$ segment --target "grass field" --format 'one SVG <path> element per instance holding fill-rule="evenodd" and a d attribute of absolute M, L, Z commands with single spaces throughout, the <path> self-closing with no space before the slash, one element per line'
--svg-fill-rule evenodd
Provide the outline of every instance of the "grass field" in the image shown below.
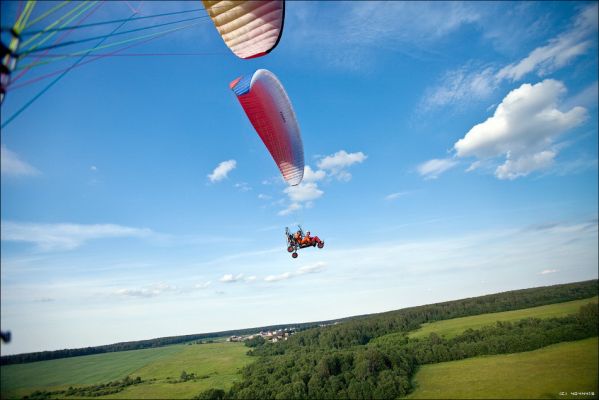
<path fill-rule="evenodd" d="M 412 399 L 473 399 L 482 398 L 505 399 L 525 399 L 530 398 L 545 399 L 579 399 L 598 398 L 598 341 L 596 337 L 579 341 L 561 343 L 533 351 L 513 354 L 479 357 L 463 360 L 422 366 L 413 379 L 417 389 L 408 397 Z M 581 395 L 580 392 L 594 392 L 594 395 Z"/>
<path fill-rule="evenodd" d="M 19 398 L 36 390 L 59 390 L 74 386 L 83 386 L 121 379 L 128 375 L 134 378 L 140 376 L 146 383 L 128 387 L 123 391 L 103 398 L 190 398 L 208 388 L 227 388 L 239 377 L 238 370 L 253 359 L 245 355 L 248 349 L 242 343 L 213 343 L 198 345 L 176 345 L 158 348 L 111 353 L 5 366 L 1 366 L 1 388 L 2 398 Z M 188 374 L 194 373 L 201 379 L 179 383 L 167 383 L 179 378 L 184 369 Z"/>
<path fill-rule="evenodd" d="M 427 336 L 433 332 L 448 338 L 459 335 L 469 328 L 476 329 L 488 325 L 493 325 L 498 321 L 516 321 L 527 318 L 544 318 L 561 317 L 578 312 L 580 307 L 591 302 L 597 303 L 598 297 L 596 296 L 592 298 L 548 305 L 504 312 L 492 313 L 446 320 L 423 324 L 421 328 L 411 333 L 409 337 L 415 338 Z"/>

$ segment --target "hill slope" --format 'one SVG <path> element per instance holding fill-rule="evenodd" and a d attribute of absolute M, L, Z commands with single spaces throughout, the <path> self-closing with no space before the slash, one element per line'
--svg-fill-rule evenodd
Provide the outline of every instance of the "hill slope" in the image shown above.
<path fill-rule="evenodd" d="M 579 341 L 555 344 L 535 351 L 495 356 L 477 357 L 465 360 L 441 363 L 423 366 L 416 374 L 414 378 L 416 390 L 408 397 L 415 399 L 441 399 L 512 398 L 516 399 L 537 398 L 596 398 L 598 383 L 598 341 L 596 337 Z M 586 393 L 594 391 L 595 395 L 580 395 L 579 392 Z"/>

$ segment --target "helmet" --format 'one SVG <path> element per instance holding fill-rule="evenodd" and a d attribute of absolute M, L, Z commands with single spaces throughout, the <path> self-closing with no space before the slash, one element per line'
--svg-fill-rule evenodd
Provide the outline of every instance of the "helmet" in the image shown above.
<path fill-rule="evenodd" d="M 307 235 L 310 235 L 310 231 L 307 231 Z"/>

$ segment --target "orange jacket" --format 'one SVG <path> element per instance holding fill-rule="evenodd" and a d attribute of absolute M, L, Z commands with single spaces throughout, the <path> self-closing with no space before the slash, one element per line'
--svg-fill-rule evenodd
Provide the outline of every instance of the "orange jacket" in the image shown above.
<path fill-rule="evenodd" d="M 312 237 L 308 234 L 306 234 L 302 240 L 302 244 L 311 243 L 312 241 Z"/>

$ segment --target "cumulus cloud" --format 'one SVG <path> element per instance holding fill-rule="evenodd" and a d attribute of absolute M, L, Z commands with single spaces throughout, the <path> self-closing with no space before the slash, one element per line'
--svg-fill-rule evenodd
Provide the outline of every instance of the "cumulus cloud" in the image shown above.
<path fill-rule="evenodd" d="M 432 159 L 421 164 L 417 168 L 418 173 L 426 179 L 435 179 L 443 173 L 457 165 L 457 161 L 450 158 L 444 159 Z"/>
<path fill-rule="evenodd" d="M 288 196 L 292 202 L 298 203 L 311 201 L 316 199 L 322 196 L 324 192 L 318 188 L 317 184 L 313 182 L 309 182 L 305 183 L 303 182 L 298 185 L 287 187 L 284 191 Z"/>
<path fill-rule="evenodd" d="M 227 178 L 229 172 L 236 168 L 236 160 L 228 160 L 220 163 L 219 164 L 208 177 L 211 182 L 217 182 Z"/>
<path fill-rule="evenodd" d="M 340 150 L 334 154 L 325 157 L 320 160 L 317 165 L 322 170 L 324 170 L 334 176 L 343 181 L 349 181 L 351 178 L 351 174 L 345 170 L 352 165 L 363 162 L 367 157 L 363 152 L 348 153 L 344 150 Z"/>
<path fill-rule="evenodd" d="M 34 176 L 39 174 L 39 171 L 35 168 L 19 158 L 17 154 L 13 152 L 6 148 L 6 146 L 2 144 L 0 147 L 0 166 L 1 174 L 5 176 L 11 176 L 15 177 L 22 176 Z"/>
<path fill-rule="evenodd" d="M 314 182 L 319 181 L 325 178 L 326 176 L 326 172 L 322 170 L 315 170 L 317 171 L 312 170 L 310 166 L 306 165 L 304 168 L 304 174 L 302 182 Z"/>
<path fill-rule="evenodd" d="M 287 195 L 289 202 L 288 206 L 284 209 L 278 212 L 278 215 L 285 216 L 305 207 L 309 207 L 313 206 L 313 201 L 324 195 L 324 191 L 317 185 L 328 177 L 333 177 L 340 181 L 347 181 L 351 180 L 351 174 L 345 170 L 355 164 L 363 162 L 368 157 L 361 152 L 351 153 L 342 150 L 331 155 L 323 157 L 317 162 L 318 170 L 313 170 L 308 164 L 304 168 L 304 176 L 302 181 L 299 185 L 286 187 L 283 192 Z"/>
<path fill-rule="evenodd" d="M 470 129 L 465 136 L 454 144 L 457 157 L 467 157 L 472 156 L 483 159 L 505 156 L 507 161 L 496 169 L 495 174 L 499 179 L 514 179 L 528 174 L 533 171 L 546 168 L 552 163 L 558 151 L 553 145 L 556 138 L 560 135 L 583 122 L 586 117 L 586 110 L 581 107 L 575 107 L 565 112 L 558 110 L 558 100 L 566 91 L 564 84 L 555 80 L 548 79 L 534 85 L 524 84 L 509 93 L 497 108 L 493 116 Z"/>
<path fill-rule="evenodd" d="M 93 225 L 71 224 L 66 223 L 56 224 L 20 223 L 21 222 L 3 221 L 1 225 L 1 240 L 6 241 L 25 242 L 37 245 L 40 250 L 70 250 L 78 247 L 90 240 L 98 239 L 124 237 L 144 238 L 156 235 L 150 229 L 129 227 L 112 224 L 97 224 Z"/>
<path fill-rule="evenodd" d="M 290 201 L 289 205 L 284 209 L 278 212 L 278 215 L 285 216 L 290 214 L 306 206 L 310 206 L 311 202 L 321 197 L 325 192 L 319 188 L 316 181 L 323 179 L 326 175 L 325 171 L 319 170 L 315 172 L 308 166 L 305 166 L 304 178 L 300 184 L 295 186 L 290 186 L 284 189 L 284 191 Z"/>
<path fill-rule="evenodd" d="M 289 215 L 293 212 L 312 205 L 312 201 L 320 197 L 324 194 L 324 191 L 320 190 L 315 182 L 302 182 L 299 185 L 286 187 L 283 192 L 287 195 L 291 202 L 286 208 L 278 212 L 278 215 L 283 216 Z"/>
<path fill-rule="evenodd" d="M 511 159 L 510 153 L 508 153 L 505 163 L 497 167 L 495 174 L 497 178 L 513 180 L 519 177 L 525 176 L 536 170 L 546 169 L 552 165 L 554 160 L 556 153 L 552 151 L 544 151 L 534 154 L 526 154 L 521 156 L 514 160 Z"/>

